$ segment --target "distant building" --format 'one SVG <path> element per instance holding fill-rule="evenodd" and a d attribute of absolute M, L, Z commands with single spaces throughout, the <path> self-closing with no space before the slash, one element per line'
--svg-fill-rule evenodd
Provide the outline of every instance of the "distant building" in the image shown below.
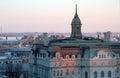
<path fill-rule="evenodd" d="M 47 34 L 48 33 L 43 33 L 43 36 L 42 34 L 41 39 L 44 43 L 44 45 L 48 46 L 50 40 Z"/>
<path fill-rule="evenodd" d="M 114 42 L 118 42 L 118 41 L 117 37 L 116 39 L 113 33 L 109 31 L 110 32 L 104 32 L 104 41 L 109 41 Z"/>
<path fill-rule="evenodd" d="M 31 49 L 25 48 L 24 49 L 20 48 L 1 48 L 0 59 L 0 76 L 4 75 L 9 77 L 10 78 L 28 78 L 28 74 L 29 64 L 29 55 L 31 51 Z"/>

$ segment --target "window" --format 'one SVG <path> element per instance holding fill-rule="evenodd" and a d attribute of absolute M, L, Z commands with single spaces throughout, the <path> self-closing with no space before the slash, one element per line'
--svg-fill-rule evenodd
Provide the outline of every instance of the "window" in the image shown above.
<path fill-rule="evenodd" d="M 53 74 L 54 77 L 56 75 L 56 71 L 54 69 Z"/>
<path fill-rule="evenodd" d="M 101 75 L 101 77 L 104 77 L 104 72 L 102 70 Z"/>
<path fill-rule="evenodd" d="M 75 59 L 75 55 L 72 55 L 72 59 Z"/>
<path fill-rule="evenodd" d="M 66 59 L 69 59 L 69 55 L 66 55 Z"/>
<path fill-rule="evenodd" d="M 63 75 L 63 71 L 62 69 L 60 75 L 62 76 Z"/>
<path fill-rule="evenodd" d="M 104 58 L 106 58 L 106 55 L 104 55 Z"/>
<path fill-rule="evenodd" d="M 111 71 L 108 71 L 108 77 L 111 78 Z"/>
<path fill-rule="evenodd" d="M 60 57 L 60 53 L 56 53 L 56 58 L 59 59 Z"/>
<path fill-rule="evenodd" d="M 80 74 L 80 69 L 78 69 L 78 74 Z"/>
<path fill-rule="evenodd" d="M 57 76 L 59 76 L 59 70 L 57 70 Z"/>
<path fill-rule="evenodd" d="M 88 78 L 88 72 L 85 72 L 85 78 Z"/>
<path fill-rule="evenodd" d="M 74 75 L 74 70 L 72 70 L 72 75 Z"/>
<path fill-rule="evenodd" d="M 67 76 L 69 74 L 69 70 L 67 68 L 66 73 Z"/>
<path fill-rule="evenodd" d="M 94 74 L 94 78 L 97 78 L 97 72 L 95 70 Z"/>
<path fill-rule="evenodd" d="M 119 73 L 119 67 L 117 67 L 116 72 Z"/>

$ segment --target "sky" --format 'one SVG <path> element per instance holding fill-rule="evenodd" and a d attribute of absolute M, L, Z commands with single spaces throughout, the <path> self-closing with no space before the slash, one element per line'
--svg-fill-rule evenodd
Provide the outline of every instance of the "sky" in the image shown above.
<path fill-rule="evenodd" d="M 0 0 L 0 26 L 1 32 L 42 32 L 71 32 L 71 22 L 74 16 L 75 12 L 75 7 L 76 3 L 78 7 L 78 14 L 81 20 L 82 24 L 82 32 L 105 32 L 109 31 L 114 32 L 120 32 L 120 0 Z"/>

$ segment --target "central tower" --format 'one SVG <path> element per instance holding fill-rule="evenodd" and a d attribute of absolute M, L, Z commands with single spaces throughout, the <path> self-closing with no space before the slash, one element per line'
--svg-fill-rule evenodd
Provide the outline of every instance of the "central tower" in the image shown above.
<path fill-rule="evenodd" d="M 82 25 L 78 15 L 77 12 L 77 6 L 76 4 L 76 9 L 74 17 L 71 24 L 71 38 L 82 39 L 81 26 Z"/>

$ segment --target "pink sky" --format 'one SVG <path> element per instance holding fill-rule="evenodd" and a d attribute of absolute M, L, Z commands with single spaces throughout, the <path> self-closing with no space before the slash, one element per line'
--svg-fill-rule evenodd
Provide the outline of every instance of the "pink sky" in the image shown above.
<path fill-rule="evenodd" d="M 75 10 L 75 5 L 77 2 L 78 6 L 78 13 L 80 18 L 82 22 L 82 32 L 107 32 L 105 31 L 119 32 L 120 30 L 120 5 L 119 0 L 73 0 L 53 0 L 52 2 L 49 0 L 0 0 L 0 27 L 2 27 L 2 31 L 5 32 L 71 32 L 71 22 L 73 18 Z"/>

